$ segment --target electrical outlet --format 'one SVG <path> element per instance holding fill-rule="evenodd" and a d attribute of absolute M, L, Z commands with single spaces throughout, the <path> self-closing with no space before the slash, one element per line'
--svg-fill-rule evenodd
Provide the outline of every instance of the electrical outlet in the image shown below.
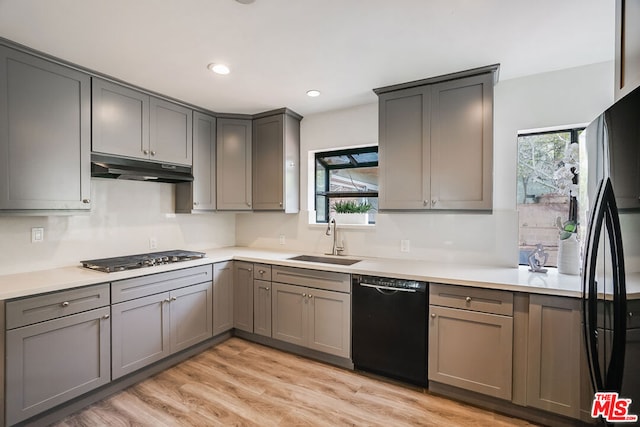
<path fill-rule="evenodd" d="M 155 237 L 150 237 L 149 240 L 149 249 L 154 250 L 152 249 L 157 249 L 158 245 L 157 238 Z"/>
<path fill-rule="evenodd" d="M 286 240 L 285 235 L 279 235 L 279 243 L 280 245 L 284 245 L 286 244 Z"/>
<path fill-rule="evenodd" d="M 400 243 L 400 251 L 406 253 L 410 252 L 410 240 L 401 240 Z"/>
<path fill-rule="evenodd" d="M 44 228 L 42 227 L 33 227 L 35 228 L 31 228 L 31 242 L 34 243 L 40 243 L 44 241 Z"/>

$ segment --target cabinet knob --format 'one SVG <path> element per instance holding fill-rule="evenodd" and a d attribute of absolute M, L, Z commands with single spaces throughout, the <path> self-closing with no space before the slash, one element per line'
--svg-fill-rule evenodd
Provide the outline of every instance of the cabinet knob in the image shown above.
<path fill-rule="evenodd" d="M 303 298 L 306 297 L 306 293 L 304 293 L 302 294 Z"/>
<path fill-rule="evenodd" d="M 67 301 L 65 301 L 61 303 L 61 306 L 63 307 L 67 307 L 71 304 Z"/>
<path fill-rule="evenodd" d="M 151 152 L 150 150 L 150 154 L 153 156 L 157 155 L 156 154 L 156 152 L 152 150 Z"/>
<path fill-rule="evenodd" d="M 177 299 L 177 297 L 175 296 L 173 296 L 169 299 L 172 301 L 176 301 Z"/>
<path fill-rule="evenodd" d="M 246 202 L 246 205 L 249 207 L 251 207 L 251 203 L 250 202 Z"/>
<path fill-rule="evenodd" d="M 268 291 L 271 289 L 268 287 L 266 287 L 265 290 Z"/>
<path fill-rule="evenodd" d="M 103 317 L 104 320 L 105 318 L 105 320 L 110 318 L 110 315 L 109 314 L 105 314 Z"/>
<path fill-rule="evenodd" d="M 308 294 L 308 298 L 312 298 L 312 295 L 310 294 Z"/>
<path fill-rule="evenodd" d="M 150 154 L 149 153 L 149 151 L 147 150 L 143 150 L 143 154 L 146 155 Z"/>
<path fill-rule="evenodd" d="M 633 316 L 633 312 L 629 312 L 628 315 L 630 318 Z"/>
<path fill-rule="evenodd" d="M 435 312 L 434 314 L 433 312 L 431 315 L 432 318 L 435 318 L 436 316 Z"/>
<path fill-rule="evenodd" d="M 258 269 L 258 273 L 261 275 L 263 275 L 267 272 L 266 271 L 261 269 L 259 271 Z"/>
<path fill-rule="evenodd" d="M 282 207 L 283 206 L 283 202 L 279 202 L 279 206 Z"/>
<path fill-rule="evenodd" d="M 432 206 L 435 206 L 437 203 L 437 199 L 433 199 L 431 203 L 432 203 Z"/>
<path fill-rule="evenodd" d="M 424 206 L 428 206 L 429 202 L 426 200 L 424 200 L 423 203 Z"/>
<path fill-rule="evenodd" d="M 169 300 L 171 299 L 167 298 L 163 300 L 163 303 L 168 303 L 171 301 Z"/>
<path fill-rule="evenodd" d="M 90 199 L 84 199 L 83 198 L 82 203 L 87 204 L 91 203 L 90 202 Z"/>
<path fill-rule="evenodd" d="M 465 297 L 467 298 L 465 299 L 467 303 L 468 301 L 468 303 L 472 301 L 472 298 L 470 297 Z"/>
<path fill-rule="evenodd" d="M 196 206 L 198 205 L 198 202 L 194 202 L 193 205 Z"/>

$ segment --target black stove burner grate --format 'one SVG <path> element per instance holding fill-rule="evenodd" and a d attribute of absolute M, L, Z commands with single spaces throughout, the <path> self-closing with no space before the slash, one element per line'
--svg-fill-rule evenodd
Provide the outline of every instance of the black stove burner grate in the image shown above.
<path fill-rule="evenodd" d="M 81 261 L 82 265 L 87 268 L 108 273 L 147 267 L 203 258 L 207 255 L 201 252 L 178 250 L 173 250 L 169 251 L 165 251 L 109 258 Z"/>

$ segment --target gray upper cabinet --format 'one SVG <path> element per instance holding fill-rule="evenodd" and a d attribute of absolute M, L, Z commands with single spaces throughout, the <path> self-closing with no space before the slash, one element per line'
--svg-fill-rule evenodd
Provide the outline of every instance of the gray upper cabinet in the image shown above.
<path fill-rule="evenodd" d="M 488 210 L 492 208 L 493 112 L 493 73 L 480 75 L 436 84 L 432 89 L 431 141 L 431 209 L 467 209 Z"/>
<path fill-rule="evenodd" d="M 127 157 L 149 159 L 149 95 L 94 77 L 92 81 L 92 152 L 106 153 Z"/>
<path fill-rule="evenodd" d="M 0 210 L 90 210 L 90 142 L 91 134 L 90 77 L 83 73 L 19 51 L 0 46 Z"/>
<path fill-rule="evenodd" d="M 499 66 L 495 65 L 415 82 L 375 89 L 379 97 L 379 128 L 380 182 L 379 201 L 381 209 L 396 210 L 415 210 L 432 209 L 455 210 L 492 210 L 493 164 L 493 84 Z"/>
<path fill-rule="evenodd" d="M 302 117 L 286 108 L 261 114 L 256 117 L 253 122 L 253 146 L 252 151 L 253 165 L 253 210 L 282 211 L 286 213 L 298 213 L 299 206 L 300 121 Z"/>
<path fill-rule="evenodd" d="M 217 160 L 216 166 L 217 180 L 217 210 L 252 210 L 252 121 L 248 119 L 217 118 L 217 136 L 216 140 Z"/>
<path fill-rule="evenodd" d="M 158 162 L 173 163 L 184 165 L 192 165 L 192 110 L 182 106 L 163 100 L 154 97 L 150 97 L 150 129 L 149 133 L 150 141 L 150 159 Z"/>
<path fill-rule="evenodd" d="M 380 176 L 379 205 L 381 209 L 418 209 L 429 208 L 430 190 L 430 131 L 431 87 L 427 86 L 382 94 L 379 98 L 379 172 Z"/>
<path fill-rule="evenodd" d="M 187 108 L 111 82 L 93 77 L 92 82 L 92 151 L 101 153 L 165 163 L 184 165 L 192 165 L 192 111 Z"/>
<path fill-rule="evenodd" d="M 176 185 L 176 213 L 186 213 L 206 211 L 212 211 L 216 209 L 216 118 L 196 111 L 193 115 L 193 165 L 192 169 L 195 181 L 187 183 L 180 183 Z"/>
<path fill-rule="evenodd" d="M 640 85 L 640 2 L 633 0 L 616 0 L 616 20 L 615 63 L 615 100 L 619 99 Z"/>

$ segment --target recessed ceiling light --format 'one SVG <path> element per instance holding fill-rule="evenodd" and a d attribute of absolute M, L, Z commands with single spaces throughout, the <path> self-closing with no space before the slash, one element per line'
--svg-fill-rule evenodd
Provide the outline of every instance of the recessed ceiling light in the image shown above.
<path fill-rule="evenodd" d="M 219 64 L 211 63 L 206 67 L 210 70 L 217 74 L 225 75 L 230 73 L 230 71 L 229 67 L 223 64 Z"/>
<path fill-rule="evenodd" d="M 255 0 L 235 0 L 239 3 L 244 4 L 251 4 L 255 2 Z"/>
<path fill-rule="evenodd" d="M 321 92 L 317 90 L 310 90 L 305 93 L 310 97 L 316 97 L 320 96 Z"/>

